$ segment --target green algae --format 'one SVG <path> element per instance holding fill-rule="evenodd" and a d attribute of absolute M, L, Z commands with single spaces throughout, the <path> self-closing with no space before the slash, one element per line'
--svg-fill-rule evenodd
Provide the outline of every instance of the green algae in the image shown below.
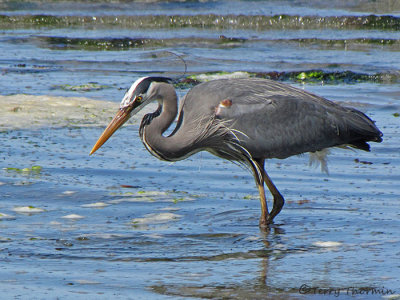
<path fill-rule="evenodd" d="M 126 38 L 80 38 L 58 37 L 37 37 L 42 43 L 52 49 L 73 50 L 86 50 L 90 51 L 103 50 L 128 50 L 128 49 L 146 46 L 162 46 L 163 42 L 155 39 L 144 39 L 136 38 L 138 39 Z"/>
<path fill-rule="evenodd" d="M 228 37 L 224 35 L 220 35 L 218 41 L 219 44 L 227 44 L 231 45 L 233 43 L 237 43 L 241 44 L 247 41 L 247 39 L 241 38 L 232 37 Z"/>
<path fill-rule="evenodd" d="M 330 39 L 308 38 L 302 38 L 298 39 L 291 39 L 283 40 L 285 39 L 271 40 L 276 43 L 281 42 L 295 43 L 301 46 L 308 47 L 312 46 L 313 47 L 317 46 L 322 49 L 329 49 L 340 50 L 347 49 L 345 50 L 365 51 L 371 48 L 376 47 L 386 47 L 390 50 L 400 50 L 400 40 L 396 39 L 367 38 L 338 39 Z"/>
<path fill-rule="evenodd" d="M 269 72 L 222 72 L 218 71 L 214 72 L 209 72 L 201 74 L 192 74 L 180 80 L 174 85 L 177 87 L 182 89 L 186 88 L 190 88 L 202 82 L 216 79 L 227 78 L 248 78 L 250 77 L 263 78 L 280 81 L 289 81 L 309 83 L 339 84 L 344 83 L 351 84 L 363 82 L 368 82 L 388 84 L 396 83 L 400 82 L 400 75 L 398 72 L 376 73 L 375 74 L 359 73 L 351 71 L 338 71 L 314 70 L 306 70 L 304 71 L 280 72 L 273 71 Z"/>
<path fill-rule="evenodd" d="M 211 38 L 194 38 L 190 37 L 176 38 L 161 38 L 131 37 L 117 38 L 99 37 L 95 38 L 83 37 L 55 36 L 38 36 L 26 37 L 19 39 L 19 42 L 36 44 L 40 47 L 55 50 L 103 51 L 123 51 L 140 48 L 192 47 L 214 48 L 218 49 L 240 47 L 244 44 L 251 44 L 264 43 L 281 45 L 283 43 L 291 43 L 301 47 L 317 47 L 321 49 L 348 50 L 365 51 L 371 48 L 382 47 L 386 47 L 390 50 L 400 50 L 400 40 L 396 39 L 366 38 L 333 39 L 309 38 L 283 39 L 266 39 L 230 37 L 220 35 L 219 37 Z M 22 68 L 27 67 L 23 63 L 16 66 Z"/>
<path fill-rule="evenodd" d="M 176 204 L 179 202 L 186 201 L 186 199 L 182 197 L 178 198 L 177 196 L 175 199 L 174 197 L 172 201 L 175 205 Z"/>
<path fill-rule="evenodd" d="M 299 39 L 295 39 L 289 40 L 294 42 L 310 44 L 316 43 L 321 44 L 326 44 L 332 46 L 338 45 L 343 46 L 345 46 L 351 44 L 362 44 L 385 45 L 390 45 L 399 44 L 400 40 L 395 39 L 391 39 L 369 38 L 365 38 L 343 39 L 328 39 L 308 38 L 303 38 Z"/>
<path fill-rule="evenodd" d="M 114 27 L 116 26 L 124 28 L 189 28 L 246 29 L 269 30 L 272 29 L 324 29 L 328 28 L 341 29 L 383 29 L 396 30 L 400 29 L 400 17 L 385 15 L 347 16 L 329 16 L 325 17 L 317 16 L 279 15 L 270 16 L 262 15 L 224 15 L 208 14 L 206 15 L 157 15 L 121 16 L 63 16 L 41 15 L 0 15 L 0 28 L 5 29 L 11 28 L 50 27 L 83 27 L 87 28 L 94 27 Z"/>
<path fill-rule="evenodd" d="M 270 79 L 284 81 L 295 81 L 315 83 L 322 82 L 328 84 L 333 84 L 348 83 L 348 84 L 364 82 L 385 83 L 396 83 L 400 81 L 400 74 L 396 73 L 377 73 L 373 74 L 361 73 L 350 71 L 336 71 L 332 72 L 323 70 L 309 70 L 305 71 L 281 72 L 260 72 L 252 74 L 252 76 L 257 77 Z"/>
<path fill-rule="evenodd" d="M 302 72 L 296 76 L 296 79 L 298 79 L 303 81 L 307 79 L 312 80 L 319 80 L 317 81 L 323 80 L 324 75 L 322 71 L 310 71 L 308 72 Z M 333 80 L 333 77 L 332 78 Z"/>
<path fill-rule="evenodd" d="M 4 168 L 7 172 L 11 172 L 23 174 L 27 175 L 34 174 L 40 174 L 42 170 L 42 167 L 37 165 L 35 166 L 22 168 L 10 167 Z"/>
<path fill-rule="evenodd" d="M 145 47 L 150 48 L 186 46 L 192 45 L 195 47 L 208 47 L 212 46 L 218 48 L 234 47 L 244 43 L 246 39 L 231 37 L 221 36 L 218 38 L 209 38 L 205 39 L 195 38 L 178 38 L 164 39 L 142 38 L 80 38 L 82 37 L 76 38 L 60 36 L 37 36 L 33 37 L 40 47 L 47 48 L 54 50 L 69 50 L 92 51 L 105 51 L 126 50 Z M 29 42 L 30 38 L 26 38 L 21 41 Z"/>

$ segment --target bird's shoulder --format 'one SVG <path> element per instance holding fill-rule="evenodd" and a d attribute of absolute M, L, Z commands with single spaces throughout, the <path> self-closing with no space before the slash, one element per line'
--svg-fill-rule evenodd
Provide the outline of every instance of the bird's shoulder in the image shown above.
<path fill-rule="evenodd" d="M 290 117 L 302 111 L 308 111 L 308 116 L 313 115 L 312 111 L 322 116 L 328 111 L 337 108 L 337 105 L 326 99 L 290 85 L 271 80 L 255 78 L 240 79 L 216 80 L 203 83 L 194 87 L 187 93 L 181 106 L 187 117 L 193 118 L 197 115 L 213 117 L 214 116 L 220 119 L 250 119 L 253 121 L 258 118 L 267 119 L 274 118 Z"/>

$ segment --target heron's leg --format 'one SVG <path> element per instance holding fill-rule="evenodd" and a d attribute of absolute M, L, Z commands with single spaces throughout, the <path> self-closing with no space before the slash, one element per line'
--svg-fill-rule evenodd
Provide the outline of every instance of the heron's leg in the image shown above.
<path fill-rule="evenodd" d="M 257 167 L 253 165 L 253 169 L 256 182 L 259 191 L 261 207 L 261 215 L 259 223 L 259 226 L 262 228 L 267 227 L 269 223 L 270 224 L 269 220 L 272 220 L 268 211 L 267 201 L 266 201 L 264 185 L 265 177 L 264 179 L 264 174 L 266 174 L 263 167 L 264 165 L 264 159 L 260 160 L 256 160 L 256 162 L 258 166 Z M 262 171 L 260 175 L 259 172 L 257 171 Z"/>
<path fill-rule="evenodd" d="M 263 182 L 261 183 L 257 183 L 258 188 L 260 197 L 261 209 L 261 216 L 259 222 L 259 226 L 261 227 L 265 227 L 269 224 L 270 224 L 269 220 L 271 219 L 272 220 L 268 211 L 268 209 L 265 194 L 264 186 Z"/>
<path fill-rule="evenodd" d="M 284 205 L 284 199 L 266 172 L 263 163 L 262 167 L 263 175 L 263 179 L 265 183 L 270 191 L 273 197 L 273 207 L 269 216 L 269 218 L 267 221 L 268 224 L 272 224 L 274 217 L 278 215 Z"/>

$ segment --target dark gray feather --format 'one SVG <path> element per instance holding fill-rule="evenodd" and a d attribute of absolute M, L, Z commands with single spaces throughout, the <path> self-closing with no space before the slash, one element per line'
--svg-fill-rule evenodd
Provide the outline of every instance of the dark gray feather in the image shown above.
<path fill-rule="evenodd" d="M 215 117 L 235 134 L 239 139 L 240 144 L 244 147 L 256 158 L 283 158 L 301 153 L 318 151 L 325 148 L 347 144 L 365 150 L 369 150 L 368 141 L 381 141 L 381 133 L 370 119 L 362 113 L 354 109 L 341 106 L 323 98 L 299 89 L 273 81 L 261 79 L 233 79 L 211 81 L 194 87 L 186 96 L 182 108 L 185 113 L 182 123 L 181 128 L 205 127 Z M 219 114 L 215 115 L 216 109 L 224 99 L 228 99 L 233 103 L 230 107 L 219 109 Z M 203 137 L 202 142 L 206 142 Z M 212 139 L 211 135 L 207 137 Z"/>

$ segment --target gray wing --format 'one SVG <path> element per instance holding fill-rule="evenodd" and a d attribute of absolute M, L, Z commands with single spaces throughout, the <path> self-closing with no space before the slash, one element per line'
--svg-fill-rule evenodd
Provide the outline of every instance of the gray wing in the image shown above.
<path fill-rule="evenodd" d="M 218 80 L 205 83 L 195 87 L 188 93 L 182 106 L 185 114 L 182 122 L 187 124 L 196 120 L 192 125 L 208 122 L 211 118 L 215 118 L 231 129 L 240 142 L 251 154 L 255 158 L 285 158 L 289 156 L 306 152 L 314 152 L 328 147 L 349 144 L 364 150 L 370 150 L 367 141 L 380 141 L 381 134 L 372 121 L 362 113 L 354 109 L 343 107 L 323 98 L 288 85 L 269 80 L 252 78 L 251 79 Z"/>

